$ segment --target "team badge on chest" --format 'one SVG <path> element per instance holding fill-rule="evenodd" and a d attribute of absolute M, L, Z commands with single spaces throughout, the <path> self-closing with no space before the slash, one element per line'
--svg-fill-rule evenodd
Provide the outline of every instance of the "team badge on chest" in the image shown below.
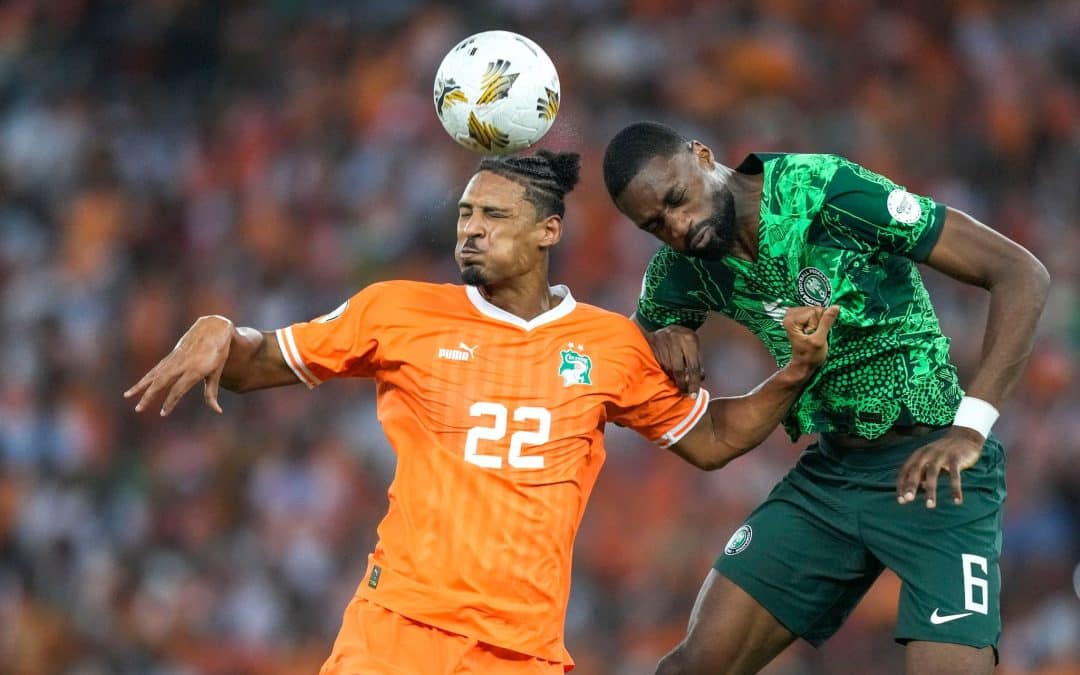
<path fill-rule="evenodd" d="M 590 357 L 582 353 L 584 350 L 583 346 L 571 342 L 567 344 L 567 348 L 560 351 L 561 359 L 558 370 L 558 375 L 562 378 L 564 387 L 569 387 L 573 385 L 592 385 L 591 378 L 592 361 Z"/>
<path fill-rule="evenodd" d="M 799 298 L 805 306 L 827 306 L 831 298 L 832 290 L 830 281 L 822 271 L 814 267 L 805 267 L 799 273 L 797 279 L 797 290 Z"/>

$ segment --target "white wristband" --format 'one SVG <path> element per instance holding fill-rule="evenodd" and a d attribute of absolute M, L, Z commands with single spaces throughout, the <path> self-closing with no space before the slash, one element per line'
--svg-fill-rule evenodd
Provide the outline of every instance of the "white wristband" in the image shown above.
<path fill-rule="evenodd" d="M 999 416 L 998 410 L 989 403 L 979 398 L 964 396 L 961 401 L 952 425 L 969 428 L 978 432 L 985 438 L 989 436 L 990 430 Z"/>

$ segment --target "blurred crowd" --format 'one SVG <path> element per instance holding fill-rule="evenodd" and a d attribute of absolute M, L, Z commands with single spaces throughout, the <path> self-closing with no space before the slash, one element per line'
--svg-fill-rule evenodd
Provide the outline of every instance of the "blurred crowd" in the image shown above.
<path fill-rule="evenodd" d="M 224 313 L 241 325 L 270 329 L 322 314 L 371 281 L 397 277 L 457 282 L 452 253 L 456 199 L 478 159 L 445 136 L 432 109 L 432 78 L 442 54 L 471 32 L 498 27 L 527 34 L 546 48 L 560 71 L 564 106 L 542 146 L 583 152 L 583 182 L 568 200 L 568 234 L 554 255 L 552 281 L 569 284 L 579 299 L 630 314 L 654 241 L 619 218 L 602 187 L 600 160 L 606 141 L 629 120 L 658 118 L 706 141 L 729 166 L 751 150 L 836 152 L 974 216 L 1033 250 L 1048 266 L 1055 284 L 1031 362 L 995 429 L 1011 453 L 1003 562 L 1001 673 L 1080 673 L 1080 227 L 1080 4 L 1066 0 L 741 1 L 675 0 L 489 0 L 482 2 L 303 0 L 232 2 L 184 0 L 6 0 L 0 10 L 0 673 L 15 675 L 205 675 L 314 673 L 326 655 L 372 545 L 395 461 L 377 422 L 370 383 L 333 381 L 313 392 L 297 387 L 223 398 L 224 416 L 209 411 L 196 390 L 169 419 L 135 414 L 120 394 L 160 358 L 199 314 Z M 726 539 L 798 456 L 783 434 L 716 474 L 701 473 L 621 430 L 609 432 L 609 458 L 578 537 L 567 641 L 583 675 L 644 675 L 682 635 L 697 588 Z M 900 674 L 904 650 L 891 642 L 899 581 L 886 573 L 838 635 L 819 652 L 798 644 L 766 671 L 774 675 Z M 764 349 L 744 330 L 719 317 L 707 324 L 708 387 L 717 394 L 739 394 L 773 370 Z M 928 283 L 963 377 L 977 364 L 987 295 L 927 272 Z"/>

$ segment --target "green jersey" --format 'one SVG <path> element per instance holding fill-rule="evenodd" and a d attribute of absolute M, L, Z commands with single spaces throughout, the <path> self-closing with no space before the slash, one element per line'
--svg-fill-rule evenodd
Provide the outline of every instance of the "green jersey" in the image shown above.
<path fill-rule="evenodd" d="M 829 357 L 786 417 L 785 426 L 793 440 L 801 434 L 832 432 L 877 438 L 895 424 L 951 424 L 963 393 L 949 358 L 949 339 L 943 335 L 915 262 L 925 260 L 941 232 L 946 209 L 929 198 L 914 195 L 886 178 L 838 156 L 810 154 L 750 154 L 737 171 L 763 175 L 757 261 L 746 261 L 729 255 L 715 261 L 685 256 L 666 246 L 654 255 L 645 273 L 636 319 L 649 331 L 675 324 L 697 329 L 712 310 L 730 317 L 754 332 L 782 367 L 792 356 L 782 323 L 787 306 L 837 304 L 842 311 L 830 335 Z"/>

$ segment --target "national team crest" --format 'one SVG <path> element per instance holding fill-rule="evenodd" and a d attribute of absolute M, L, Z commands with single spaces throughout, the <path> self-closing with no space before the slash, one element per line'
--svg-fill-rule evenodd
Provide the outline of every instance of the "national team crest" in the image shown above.
<path fill-rule="evenodd" d="M 584 385 L 592 385 L 591 376 L 592 362 L 590 357 L 574 349 L 584 349 L 573 343 L 569 343 L 568 348 L 560 351 L 561 360 L 558 370 L 558 375 L 562 378 L 564 387 L 568 387 L 579 384 Z"/>
<path fill-rule="evenodd" d="M 806 267 L 801 270 L 797 278 L 797 289 L 800 300 L 807 306 L 816 306 L 823 307 L 828 305 L 831 298 L 832 290 L 830 281 L 822 271 L 814 267 Z"/>
<path fill-rule="evenodd" d="M 735 531 L 725 547 L 724 552 L 727 555 L 737 555 L 746 549 L 749 545 L 752 539 L 752 529 L 750 525 L 744 524 Z"/>

